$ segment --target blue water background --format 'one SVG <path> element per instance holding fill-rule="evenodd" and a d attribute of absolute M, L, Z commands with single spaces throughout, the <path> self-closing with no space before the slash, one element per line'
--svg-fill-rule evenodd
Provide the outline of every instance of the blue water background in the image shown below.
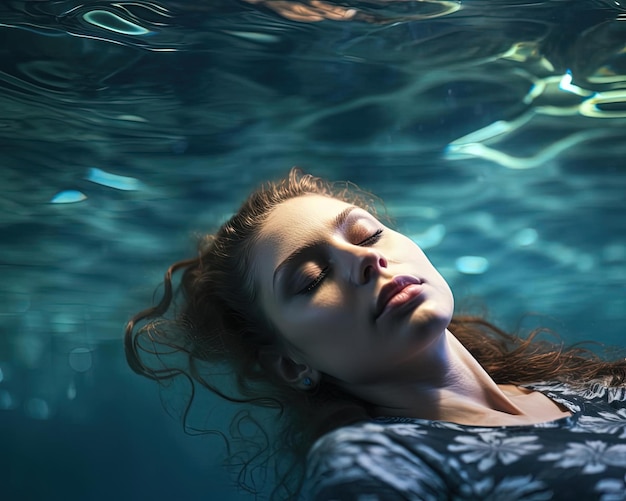
<path fill-rule="evenodd" d="M 493 319 L 514 329 L 525 312 L 541 315 L 523 325 L 548 324 L 569 343 L 587 339 L 624 346 L 626 255 L 626 11 L 622 1 L 466 1 L 328 2 L 346 14 L 339 20 L 294 19 L 295 11 L 241 1 L 4 1 L 0 7 L 0 267 L 0 498 L 9 500 L 254 499 L 232 487 L 233 480 L 219 465 L 224 452 L 220 438 L 185 436 L 178 418 L 186 390 L 181 385 L 160 393 L 155 384 L 132 374 L 125 364 L 121 342 L 123 323 L 148 304 L 167 264 L 193 253 L 195 236 L 215 228 L 259 181 L 285 174 L 292 165 L 332 179 L 348 179 L 382 196 L 399 229 L 419 242 L 450 283 L 459 303 L 487 305 Z M 207 398 L 193 417 L 195 425 L 225 427 L 234 408 Z"/>

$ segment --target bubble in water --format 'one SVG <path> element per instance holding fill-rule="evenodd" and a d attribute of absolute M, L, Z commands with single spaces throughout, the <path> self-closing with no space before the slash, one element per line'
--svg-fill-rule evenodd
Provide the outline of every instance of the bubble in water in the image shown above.
<path fill-rule="evenodd" d="M 7 390 L 0 390 L 0 410 L 13 410 L 17 406 L 15 400 Z"/>
<path fill-rule="evenodd" d="M 489 263 L 487 259 L 483 257 L 479 256 L 461 256 L 456 261 L 456 267 L 459 272 L 466 274 L 481 274 L 485 272 L 489 267 Z"/>
<path fill-rule="evenodd" d="M 538 234 L 536 230 L 532 228 L 524 228 L 515 234 L 513 238 L 514 243 L 520 246 L 527 246 L 531 245 L 536 242 L 538 238 Z"/>
<path fill-rule="evenodd" d="M 92 368 L 92 354 L 90 349 L 82 347 L 72 349 L 68 356 L 68 362 L 71 368 L 77 372 L 85 372 Z"/>
<path fill-rule="evenodd" d="M 57 204 L 64 204 L 81 202 L 87 198 L 87 196 L 81 192 L 76 190 L 68 190 L 57 193 L 50 201 L 50 203 Z"/>
<path fill-rule="evenodd" d="M 25 404 L 25 408 L 26 414 L 30 417 L 34 419 L 45 420 L 50 417 L 50 409 L 48 403 L 44 400 L 40 398 L 30 398 Z"/>
<path fill-rule="evenodd" d="M 104 186 L 124 191 L 133 191 L 140 190 L 143 185 L 138 179 L 131 177 L 114 174 L 104 171 L 98 168 L 89 168 L 87 174 L 86 179 L 94 183 Z"/>
<path fill-rule="evenodd" d="M 73 400 L 76 398 L 77 392 L 76 386 L 74 382 L 75 381 L 71 381 L 67 389 L 67 397 L 69 400 Z"/>

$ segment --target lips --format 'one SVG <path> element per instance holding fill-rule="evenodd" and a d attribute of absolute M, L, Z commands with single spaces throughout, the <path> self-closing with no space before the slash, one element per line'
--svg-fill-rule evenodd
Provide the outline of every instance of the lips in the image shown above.
<path fill-rule="evenodd" d="M 402 275 L 400 276 L 395 276 L 389 283 L 382 287 L 377 300 L 375 312 L 375 320 L 381 315 L 389 301 L 400 292 L 410 285 L 423 283 L 415 277 Z"/>

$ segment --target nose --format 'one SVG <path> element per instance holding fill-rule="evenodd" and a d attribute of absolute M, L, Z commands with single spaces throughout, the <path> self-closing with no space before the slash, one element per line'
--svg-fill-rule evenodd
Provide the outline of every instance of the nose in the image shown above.
<path fill-rule="evenodd" d="M 381 253 L 377 250 L 369 247 L 365 248 L 357 247 L 352 265 L 351 276 L 352 281 L 358 285 L 365 285 L 378 276 L 382 270 L 388 267 L 388 262 Z"/>

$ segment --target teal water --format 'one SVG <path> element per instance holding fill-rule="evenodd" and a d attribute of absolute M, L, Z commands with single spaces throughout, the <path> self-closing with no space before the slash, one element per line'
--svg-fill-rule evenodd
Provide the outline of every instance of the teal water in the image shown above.
<path fill-rule="evenodd" d="M 514 328 L 524 313 L 537 314 L 569 343 L 587 339 L 624 345 L 626 257 L 626 5 L 621 1 L 378 1 L 359 2 L 133 1 L 7 1 L 0 6 L 0 271 L 0 481 L 2 500 L 255 499 L 235 489 L 220 464 L 223 448 L 218 438 L 185 436 L 177 419 L 176 389 L 167 390 L 164 399 L 174 418 L 165 412 L 156 386 L 133 375 L 124 363 L 121 338 L 124 321 L 148 304 L 167 264 L 192 253 L 195 235 L 215 228 L 259 181 L 283 175 L 293 165 L 332 179 L 349 179 L 383 197 L 399 229 L 419 242 L 450 283 L 457 299 L 486 305 L 495 320 Z M 210 400 L 197 422 L 224 426 L 233 411 L 231 407 Z"/>

